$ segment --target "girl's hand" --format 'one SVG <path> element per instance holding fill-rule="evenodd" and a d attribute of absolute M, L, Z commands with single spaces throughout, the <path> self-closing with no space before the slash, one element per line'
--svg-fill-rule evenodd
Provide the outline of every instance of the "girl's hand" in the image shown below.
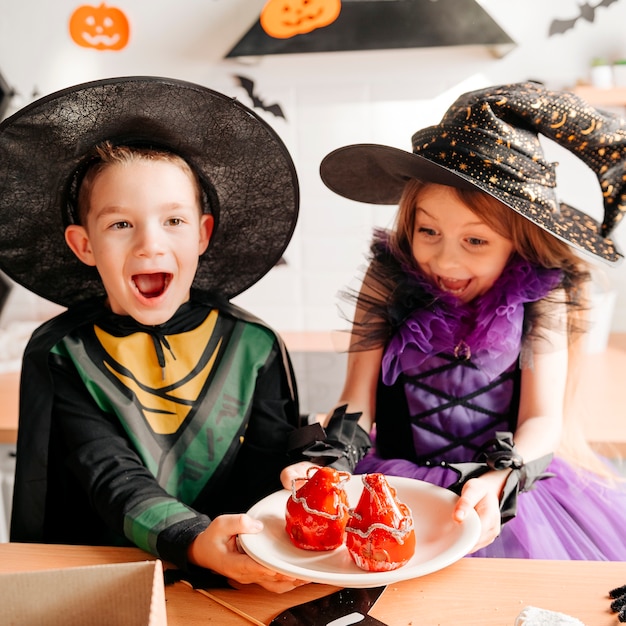
<path fill-rule="evenodd" d="M 481 534 L 478 541 L 471 552 L 475 551 L 490 544 L 499 536 L 501 528 L 501 521 L 499 499 L 499 489 L 496 484 L 502 484 L 499 479 L 495 485 L 493 481 L 485 480 L 481 477 L 469 480 L 463 487 L 461 495 L 452 514 L 455 521 L 461 523 L 465 520 L 469 511 L 473 509 L 477 512 L 481 523 Z"/>
<path fill-rule="evenodd" d="M 214 519 L 206 530 L 197 537 L 189 547 L 188 556 L 190 562 L 223 575 L 235 583 L 244 584 L 256 583 L 270 591 L 280 593 L 289 591 L 308 582 L 289 576 L 275 572 L 254 561 L 251 557 L 239 551 L 237 544 L 237 535 L 248 533 L 259 533 L 263 528 L 262 523 L 246 514 L 221 515 Z"/>
<path fill-rule="evenodd" d="M 292 490 L 292 481 L 296 480 L 297 481 L 306 479 L 308 469 L 312 467 L 320 467 L 307 461 L 302 461 L 286 467 L 281 471 L 280 478 L 282 484 L 285 489 Z"/>

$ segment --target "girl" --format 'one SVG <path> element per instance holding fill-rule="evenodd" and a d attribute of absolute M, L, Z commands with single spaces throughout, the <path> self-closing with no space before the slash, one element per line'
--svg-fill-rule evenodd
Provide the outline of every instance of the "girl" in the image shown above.
<path fill-rule="evenodd" d="M 608 466 L 597 461 L 598 472 L 587 471 L 554 454 L 561 441 L 573 371 L 572 356 L 580 350 L 589 268 L 574 248 L 613 263 L 621 256 L 606 235 L 619 220 L 624 203 L 624 132 L 621 120 L 601 115 L 571 95 L 553 93 L 531 83 L 489 89 L 462 95 L 438 125 L 415 133 L 412 154 L 384 146 L 361 145 L 344 147 L 327 156 L 320 167 L 323 180 L 333 191 L 357 201 L 385 204 L 400 201 L 394 230 L 376 232 L 371 249 L 371 261 L 356 302 L 347 375 L 338 413 L 350 415 L 366 433 L 371 431 L 374 448 L 366 456 L 367 442 L 352 449 L 356 473 L 379 472 L 422 479 L 453 490 L 461 495 L 453 515 L 460 523 L 471 507 L 477 510 L 484 528 L 474 556 L 626 560 L 626 547 L 621 537 L 626 511 L 626 492 L 612 483 Z M 545 161 L 537 135 L 540 131 L 561 142 L 594 168 L 605 190 L 606 212 L 603 228 L 581 212 L 557 202 L 554 193 L 554 165 Z"/>

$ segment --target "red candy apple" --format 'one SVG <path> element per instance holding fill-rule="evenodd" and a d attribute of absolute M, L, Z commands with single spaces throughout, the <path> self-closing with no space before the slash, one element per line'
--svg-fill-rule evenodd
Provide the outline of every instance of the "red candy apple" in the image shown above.
<path fill-rule="evenodd" d="M 344 486 L 350 474 L 327 467 L 309 469 L 306 482 L 296 491 L 295 484 L 286 506 L 286 530 L 294 546 L 307 550 L 322 551 L 332 550 L 343 544 L 346 524 L 348 520 L 348 501 Z"/>
<path fill-rule="evenodd" d="M 412 514 L 407 505 L 398 501 L 395 490 L 388 483 L 383 474 L 374 473 L 363 476 L 364 488 L 357 506 L 351 513 L 346 529 L 346 546 L 355 563 L 363 570 L 379 572 L 397 569 L 408 562 L 415 552 L 415 538 Z"/>

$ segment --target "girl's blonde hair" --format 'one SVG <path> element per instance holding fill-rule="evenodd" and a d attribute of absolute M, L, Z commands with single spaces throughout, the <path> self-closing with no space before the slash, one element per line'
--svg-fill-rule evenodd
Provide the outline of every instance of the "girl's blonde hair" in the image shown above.
<path fill-rule="evenodd" d="M 568 326 L 571 342 L 575 343 L 585 328 L 585 313 L 588 307 L 587 285 L 591 275 L 587 263 L 581 259 L 569 245 L 552 235 L 490 195 L 477 189 L 464 189 L 449 187 L 460 201 L 468 207 L 475 215 L 501 236 L 512 241 L 514 250 L 519 256 L 533 264 L 547 268 L 563 270 L 563 280 L 559 287 L 564 291 L 568 305 Z M 407 183 L 400 201 L 395 226 L 390 239 L 390 245 L 394 254 L 410 267 L 417 269 L 412 250 L 415 227 L 416 208 L 421 194 L 429 184 L 418 180 L 412 180 Z M 547 324 L 551 320 L 541 320 Z"/>
<path fill-rule="evenodd" d="M 523 258 L 530 262 L 544 267 L 561 269 L 570 274 L 576 287 L 588 280 L 589 274 L 587 266 L 569 245 L 536 225 L 492 196 L 477 189 L 473 190 L 449 187 L 465 205 L 492 229 L 500 235 L 512 241 L 516 252 Z M 415 222 L 415 210 L 420 194 L 430 184 L 414 179 L 407 183 L 401 198 L 394 231 L 391 241 L 394 251 L 404 258 L 407 254 L 412 258 L 412 245 Z"/>
<path fill-rule="evenodd" d="M 517 254 L 533 264 L 562 270 L 564 279 L 560 287 L 564 292 L 568 306 L 568 320 L 569 352 L 567 386 L 564 407 L 564 424 L 560 452 L 578 465 L 587 468 L 604 477 L 612 476 L 605 465 L 591 449 L 583 433 L 580 413 L 576 409 L 576 391 L 579 387 L 580 365 L 583 358 L 584 343 L 583 339 L 588 323 L 587 314 L 589 306 L 588 287 L 591 276 L 589 267 L 568 244 L 560 240 L 490 195 L 479 190 L 460 189 L 451 187 L 461 202 L 498 234 L 512 241 Z M 406 264 L 417 269 L 412 250 L 415 225 L 416 207 L 421 193 L 430 184 L 416 180 L 412 180 L 407 183 L 401 198 L 394 228 L 390 240 L 392 252 Z M 549 319 L 539 321 L 539 326 L 551 323 Z"/>

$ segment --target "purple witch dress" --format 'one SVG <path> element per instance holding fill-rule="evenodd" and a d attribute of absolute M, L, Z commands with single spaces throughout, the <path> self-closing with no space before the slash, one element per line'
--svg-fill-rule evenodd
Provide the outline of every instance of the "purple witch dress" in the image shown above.
<path fill-rule="evenodd" d="M 489 292 L 469 304 L 463 304 L 448 294 L 441 292 L 413 272 L 410 278 L 414 287 L 429 294 L 429 305 L 412 311 L 397 326 L 385 348 L 378 388 L 376 410 L 377 420 L 373 449 L 357 466 L 354 473 L 380 473 L 416 478 L 447 488 L 457 481 L 458 474 L 444 464 L 471 462 L 484 445 L 502 431 L 515 432 L 519 399 L 520 354 L 525 324 L 525 304 L 541 300 L 561 280 L 559 271 L 541 269 L 515 257 Z M 625 560 L 626 491 L 622 485 L 617 487 L 555 456 L 546 471 L 554 476 L 536 481 L 531 489 L 518 495 L 516 516 L 504 524 L 500 536 L 491 544 L 470 556 L 551 559 Z"/>

